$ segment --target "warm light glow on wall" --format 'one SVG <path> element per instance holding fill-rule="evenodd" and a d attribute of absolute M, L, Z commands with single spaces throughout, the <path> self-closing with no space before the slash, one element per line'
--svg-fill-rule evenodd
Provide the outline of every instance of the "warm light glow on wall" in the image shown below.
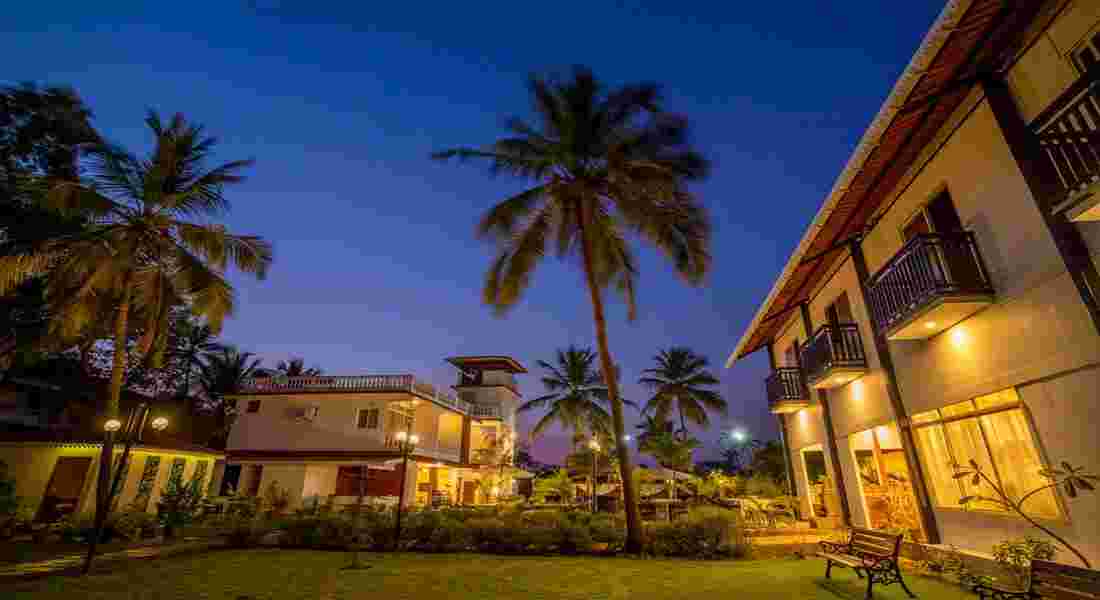
<path fill-rule="evenodd" d="M 858 401 L 862 402 L 864 398 L 864 385 L 862 379 L 857 379 L 850 385 L 852 399 Z"/>
<path fill-rule="evenodd" d="M 969 345 L 970 337 L 964 326 L 958 325 L 951 330 L 949 337 L 951 344 L 955 349 L 960 350 L 966 349 Z"/>

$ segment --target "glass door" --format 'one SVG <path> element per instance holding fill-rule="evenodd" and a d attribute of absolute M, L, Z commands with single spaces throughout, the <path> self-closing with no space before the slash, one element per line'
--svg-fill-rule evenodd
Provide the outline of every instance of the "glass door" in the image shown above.
<path fill-rule="evenodd" d="M 912 483 L 896 426 L 891 423 L 857 433 L 849 437 L 849 442 L 858 474 L 857 481 L 865 514 L 870 528 L 905 532 L 915 540 L 924 540 L 920 517 L 915 495 L 912 488 Z"/>

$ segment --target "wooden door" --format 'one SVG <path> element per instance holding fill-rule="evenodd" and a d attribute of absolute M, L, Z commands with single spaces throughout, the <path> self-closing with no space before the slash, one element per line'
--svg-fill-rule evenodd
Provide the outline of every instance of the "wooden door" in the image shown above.
<path fill-rule="evenodd" d="M 60 457 L 55 465 L 39 510 L 38 520 L 42 521 L 51 522 L 76 511 L 92 461 L 92 457 Z"/>

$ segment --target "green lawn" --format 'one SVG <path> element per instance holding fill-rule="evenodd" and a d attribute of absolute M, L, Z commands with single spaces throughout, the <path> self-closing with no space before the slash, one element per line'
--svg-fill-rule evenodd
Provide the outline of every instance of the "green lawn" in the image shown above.
<path fill-rule="evenodd" d="M 832 581 L 824 581 L 822 561 L 789 559 L 707 562 L 622 558 L 500 557 L 480 555 L 364 555 L 373 568 L 361 571 L 341 571 L 347 556 L 336 552 L 253 550 L 249 551 L 224 551 L 133 564 L 127 571 L 94 575 L 86 578 L 59 577 L 16 585 L 14 594 L 0 594 L 7 598 L 45 600 L 100 599 L 178 599 L 277 600 L 293 598 L 387 600 L 502 599 L 598 599 L 735 598 L 739 600 L 771 598 L 810 598 L 862 600 L 864 588 L 851 571 L 835 570 Z M 969 597 L 963 590 L 934 580 L 911 575 L 909 584 L 921 600 L 955 600 Z M 897 585 L 875 590 L 875 598 L 902 600 L 905 596 Z"/>

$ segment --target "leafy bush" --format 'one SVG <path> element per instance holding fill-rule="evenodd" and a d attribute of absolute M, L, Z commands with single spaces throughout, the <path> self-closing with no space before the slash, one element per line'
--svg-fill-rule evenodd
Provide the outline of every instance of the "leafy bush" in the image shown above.
<path fill-rule="evenodd" d="M 355 539 L 355 531 L 352 521 L 343 517 L 304 517 L 289 520 L 284 523 L 281 528 L 285 533 L 282 542 L 283 546 L 299 548 L 344 548 L 354 543 Z"/>
<path fill-rule="evenodd" d="M 113 514 L 107 523 L 106 527 L 112 538 L 119 538 L 131 541 L 135 541 L 155 535 L 157 523 L 157 517 L 144 511 L 125 511 Z"/>
<path fill-rule="evenodd" d="M 157 503 L 158 517 L 165 528 L 165 537 L 171 537 L 175 529 L 191 523 L 197 512 L 202 500 L 201 482 L 197 480 L 184 484 L 181 477 L 170 478 Z"/>
<path fill-rule="evenodd" d="M 648 525 L 646 533 L 646 552 L 651 555 L 673 557 L 687 557 L 705 559 L 730 558 L 742 558 L 748 555 L 750 548 L 750 542 L 735 513 L 715 508 L 693 510 L 686 519 L 667 523 L 659 523 Z"/>
<path fill-rule="evenodd" d="M 993 546 L 993 555 L 995 560 L 1009 569 L 1015 574 L 1018 583 L 1025 583 L 1030 569 L 1031 560 L 1053 560 L 1058 550 L 1052 543 L 1042 540 L 1029 537 L 1019 539 L 1007 540 Z"/>
<path fill-rule="evenodd" d="M 235 517 L 229 523 L 226 533 L 226 542 L 228 546 L 235 548 L 248 548 L 258 545 L 260 541 L 270 530 L 263 522 L 254 519 L 242 517 Z"/>

